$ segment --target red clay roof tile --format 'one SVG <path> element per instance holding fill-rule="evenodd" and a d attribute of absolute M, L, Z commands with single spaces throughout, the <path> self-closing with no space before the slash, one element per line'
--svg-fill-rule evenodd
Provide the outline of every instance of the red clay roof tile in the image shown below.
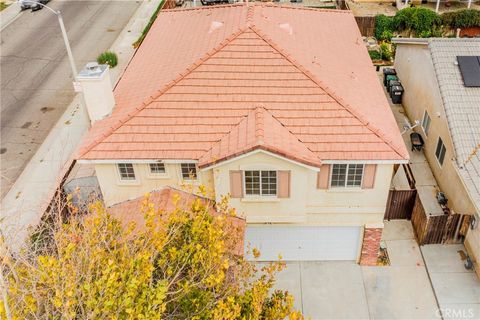
<path fill-rule="evenodd" d="M 352 15 L 343 11 L 295 9 L 268 5 L 234 5 L 201 9 L 162 11 L 142 45 L 134 57 L 115 90 L 116 107 L 111 117 L 95 123 L 80 150 L 81 159 L 195 159 L 204 166 L 258 148 L 275 152 L 304 163 L 319 165 L 324 160 L 403 160 L 409 157 L 373 68 Z M 258 136 L 264 137 L 260 144 Z"/>

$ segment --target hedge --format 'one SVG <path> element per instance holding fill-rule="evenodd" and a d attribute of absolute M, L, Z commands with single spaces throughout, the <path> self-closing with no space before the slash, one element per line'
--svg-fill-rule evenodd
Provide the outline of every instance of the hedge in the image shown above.
<path fill-rule="evenodd" d="M 410 31 L 414 36 L 423 37 L 442 36 L 443 31 L 450 29 L 473 27 L 480 27 L 480 10 L 466 9 L 449 12 L 439 15 L 430 9 L 419 7 L 409 7 L 398 11 L 395 16 L 391 17 L 381 14 L 376 16 L 375 31 L 375 37 L 379 40 L 391 40 L 395 33 L 399 33 L 403 31 Z"/>
<path fill-rule="evenodd" d="M 457 28 L 480 27 L 480 11 L 472 9 L 465 9 L 461 10 L 448 12 L 442 14 L 443 25 L 448 26 L 455 29 Z"/>

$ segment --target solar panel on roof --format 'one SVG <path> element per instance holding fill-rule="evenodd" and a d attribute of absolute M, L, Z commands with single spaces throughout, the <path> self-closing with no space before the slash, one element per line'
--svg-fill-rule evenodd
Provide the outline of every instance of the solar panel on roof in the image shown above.
<path fill-rule="evenodd" d="M 480 56 L 457 56 L 457 59 L 463 79 L 465 87 L 480 87 Z"/>

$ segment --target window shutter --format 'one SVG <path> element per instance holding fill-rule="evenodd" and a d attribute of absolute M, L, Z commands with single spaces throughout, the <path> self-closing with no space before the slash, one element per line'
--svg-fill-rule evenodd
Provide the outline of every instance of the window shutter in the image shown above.
<path fill-rule="evenodd" d="M 278 171 L 278 198 L 289 198 L 290 196 L 290 171 Z"/>
<path fill-rule="evenodd" d="M 328 189 L 329 187 L 330 169 L 331 165 L 325 164 L 320 166 L 320 171 L 318 172 L 317 181 L 317 188 L 320 189 Z"/>
<path fill-rule="evenodd" d="M 375 178 L 376 170 L 376 165 L 374 164 L 366 164 L 364 167 L 363 180 L 362 184 L 362 188 L 370 189 L 374 187 Z"/>
<path fill-rule="evenodd" d="M 242 171 L 232 171 L 234 170 L 230 171 L 230 194 L 231 198 L 242 198 L 243 196 L 243 178 Z"/>

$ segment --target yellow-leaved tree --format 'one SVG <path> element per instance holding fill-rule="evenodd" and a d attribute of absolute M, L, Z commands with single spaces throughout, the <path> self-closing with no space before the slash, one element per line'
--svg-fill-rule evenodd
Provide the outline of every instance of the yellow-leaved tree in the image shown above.
<path fill-rule="evenodd" d="M 275 274 L 284 267 L 281 263 L 273 263 L 260 267 L 238 255 L 238 228 L 231 223 L 232 210 L 228 208 L 227 198 L 217 205 L 215 215 L 208 202 L 197 199 L 186 207 L 178 206 L 168 212 L 158 211 L 146 196 L 141 209 L 130 214 L 143 214 L 144 222 L 141 227 L 133 222 L 126 224 L 113 216 L 99 203 L 91 204 L 88 214 L 76 214 L 60 221 L 51 218 L 48 222 L 53 231 L 48 237 L 37 237 L 35 241 L 43 241 L 42 246 L 34 246 L 13 257 L 5 257 L 2 262 L 3 299 L 0 305 L 0 319 L 11 319 L 285 319 L 299 319 L 303 316 L 293 309 L 293 298 L 287 291 L 273 290 Z"/>

